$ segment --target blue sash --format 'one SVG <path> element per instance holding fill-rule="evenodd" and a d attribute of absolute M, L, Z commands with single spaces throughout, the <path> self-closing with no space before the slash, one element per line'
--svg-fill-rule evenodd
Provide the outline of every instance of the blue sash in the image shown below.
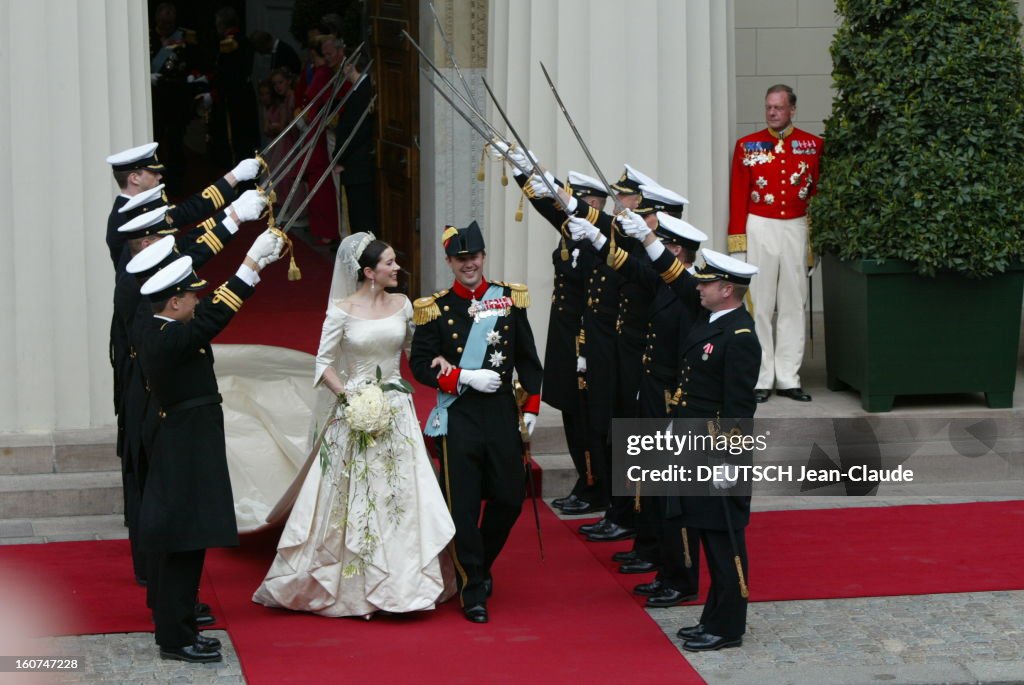
<path fill-rule="evenodd" d="M 479 370 L 483 364 L 487 346 L 487 336 L 494 328 L 500 316 L 490 316 L 478 320 L 472 325 L 461 357 L 457 364 L 459 368 L 464 369 Z M 446 435 L 448 430 L 448 409 L 459 396 L 437 390 L 437 404 L 428 417 L 424 434 L 433 437 Z M 503 286 L 491 285 L 485 293 L 481 301 L 503 297 Z"/>

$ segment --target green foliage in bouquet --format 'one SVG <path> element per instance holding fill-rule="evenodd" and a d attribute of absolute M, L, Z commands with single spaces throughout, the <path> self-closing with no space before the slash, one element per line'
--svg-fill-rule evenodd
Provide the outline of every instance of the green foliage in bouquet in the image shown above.
<path fill-rule="evenodd" d="M 831 46 L 835 92 L 831 116 L 825 122 L 825 145 L 819 189 L 810 206 L 812 244 L 817 252 L 831 251 L 844 260 L 898 258 L 912 263 L 921 275 L 949 270 L 977 278 L 1003 271 L 1024 255 L 1024 68 L 1016 3 L 1011 0 L 836 0 L 837 12 L 844 18 Z"/>

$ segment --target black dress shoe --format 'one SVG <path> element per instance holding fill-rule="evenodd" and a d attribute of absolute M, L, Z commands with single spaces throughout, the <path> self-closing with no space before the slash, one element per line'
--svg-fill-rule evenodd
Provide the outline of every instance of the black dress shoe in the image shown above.
<path fill-rule="evenodd" d="M 755 402 L 759 403 L 763 403 L 767 400 L 771 393 L 771 389 L 755 389 L 754 396 Z"/>
<path fill-rule="evenodd" d="M 633 592 L 636 594 L 647 596 L 653 596 L 659 594 L 665 587 L 659 580 L 655 579 L 654 581 L 647 583 L 639 584 L 634 587 Z"/>
<path fill-rule="evenodd" d="M 701 623 L 696 625 L 682 628 L 676 632 L 677 637 L 687 640 L 691 639 L 704 632 L 704 624 Z"/>
<path fill-rule="evenodd" d="M 688 651 L 713 651 L 724 648 L 737 647 L 742 644 L 742 637 L 737 637 L 733 638 L 713 635 L 713 634 L 702 632 L 683 642 L 683 648 Z"/>
<path fill-rule="evenodd" d="M 211 652 L 220 650 L 222 645 L 220 640 L 216 638 L 207 637 L 200 634 L 197 635 L 195 645 L 199 647 L 204 651 Z"/>
<path fill-rule="evenodd" d="M 578 531 L 580 534 L 587 535 L 605 530 L 612 523 L 604 518 L 603 518 L 592 524 L 584 524 L 578 527 Z"/>
<path fill-rule="evenodd" d="M 194 613 L 196 616 L 207 615 L 211 615 L 211 608 L 208 604 L 201 602 L 197 602 L 194 609 Z"/>
<path fill-rule="evenodd" d="M 620 563 L 627 563 L 639 560 L 638 557 L 634 550 L 622 551 L 614 553 L 611 558 L 613 562 Z"/>
<path fill-rule="evenodd" d="M 809 402 L 812 400 L 811 396 L 798 386 L 797 388 L 781 389 L 775 390 L 779 396 L 786 397 L 793 400 L 801 402 Z"/>
<path fill-rule="evenodd" d="M 222 661 L 222 654 L 218 651 L 205 651 L 198 644 L 194 644 L 178 648 L 160 648 L 160 658 L 166 660 L 177 660 L 192 663 L 210 663 Z"/>
<path fill-rule="evenodd" d="M 634 538 L 637 532 L 633 529 L 625 528 L 614 523 L 610 523 L 604 530 L 595 532 L 587 536 L 587 541 L 594 542 L 609 542 Z"/>
<path fill-rule="evenodd" d="M 200 628 L 207 627 L 216 623 L 216 619 L 213 615 L 209 614 L 195 616 L 195 620 L 196 626 Z"/>
<path fill-rule="evenodd" d="M 578 499 L 575 503 L 570 504 L 566 504 L 561 507 L 561 511 L 565 514 L 570 515 L 577 515 L 606 510 L 607 504 L 593 504 L 584 500 Z"/>
<path fill-rule="evenodd" d="M 486 606 L 482 604 L 478 604 L 464 609 L 464 614 L 467 620 L 476 623 L 488 623 L 488 614 Z"/>
<path fill-rule="evenodd" d="M 571 494 L 568 496 L 554 499 L 551 504 L 552 506 L 557 508 L 561 508 L 567 504 L 573 504 L 579 501 L 579 499 L 575 494 Z"/>
<path fill-rule="evenodd" d="M 640 559 L 622 564 L 619 568 L 619 572 L 625 574 L 639 574 L 652 572 L 656 570 L 657 566 L 653 563 Z"/>
<path fill-rule="evenodd" d="M 671 588 L 665 587 L 658 594 L 647 597 L 646 606 L 650 608 L 666 608 L 678 605 L 696 599 L 696 594 L 685 594 Z"/>

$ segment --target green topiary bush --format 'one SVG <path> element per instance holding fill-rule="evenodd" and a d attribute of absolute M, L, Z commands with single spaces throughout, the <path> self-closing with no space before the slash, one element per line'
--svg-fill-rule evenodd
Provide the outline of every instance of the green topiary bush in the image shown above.
<path fill-rule="evenodd" d="M 831 45 L 835 93 L 831 116 L 825 121 L 825 150 L 818 193 L 811 202 L 812 244 L 817 251 L 831 251 L 844 260 L 897 258 L 912 262 L 923 276 L 947 270 L 979 278 L 1001 271 L 1024 255 L 1024 68 L 1016 3 L 1011 0 L 836 0 L 837 11 L 844 20 Z"/>

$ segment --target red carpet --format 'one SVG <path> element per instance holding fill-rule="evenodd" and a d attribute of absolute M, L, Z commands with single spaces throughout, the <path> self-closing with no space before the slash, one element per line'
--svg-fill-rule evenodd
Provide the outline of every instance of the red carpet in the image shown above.
<path fill-rule="evenodd" d="M 754 512 L 747 530 L 747 545 L 750 563 L 750 601 L 778 601 L 991 591 L 1024 589 L 1024 578 L 1019 571 L 1024 561 L 1024 548 L 1020 543 L 1024 522 L 1024 501 L 797 511 Z M 614 552 L 631 549 L 632 541 L 612 543 L 584 543 L 626 590 L 652 579 L 654 574 L 634 575 L 620 574 L 610 558 Z M 702 561 L 700 604 L 706 595 L 709 579 Z M 579 525 L 597 519 L 564 520 L 574 534 Z M 643 605 L 644 598 L 636 596 L 636 602 Z"/>
<path fill-rule="evenodd" d="M 494 569 L 496 593 L 489 603 L 491 624 L 468 624 L 454 601 L 432 612 L 372 619 L 331 619 L 262 607 L 250 601 L 272 558 L 278 532 L 247 537 L 241 549 L 211 551 L 207 557 L 207 574 L 202 593 L 232 637 L 248 684 L 269 684 L 349 681 L 380 682 L 631 682 L 698 683 L 703 682 L 651 619 L 637 607 L 545 506 L 542 511 L 546 560 L 540 561 L 531 511 L 527 507 Z M 79 617 L 63 633 L 90 633 L 150 630 L 142 589 L 132 586 L 127 544 L 123 540 L 0 547 L 0 564 L 24 569 L 44 569 L 37 601 L 49 599 L 78 607 Z"/>

